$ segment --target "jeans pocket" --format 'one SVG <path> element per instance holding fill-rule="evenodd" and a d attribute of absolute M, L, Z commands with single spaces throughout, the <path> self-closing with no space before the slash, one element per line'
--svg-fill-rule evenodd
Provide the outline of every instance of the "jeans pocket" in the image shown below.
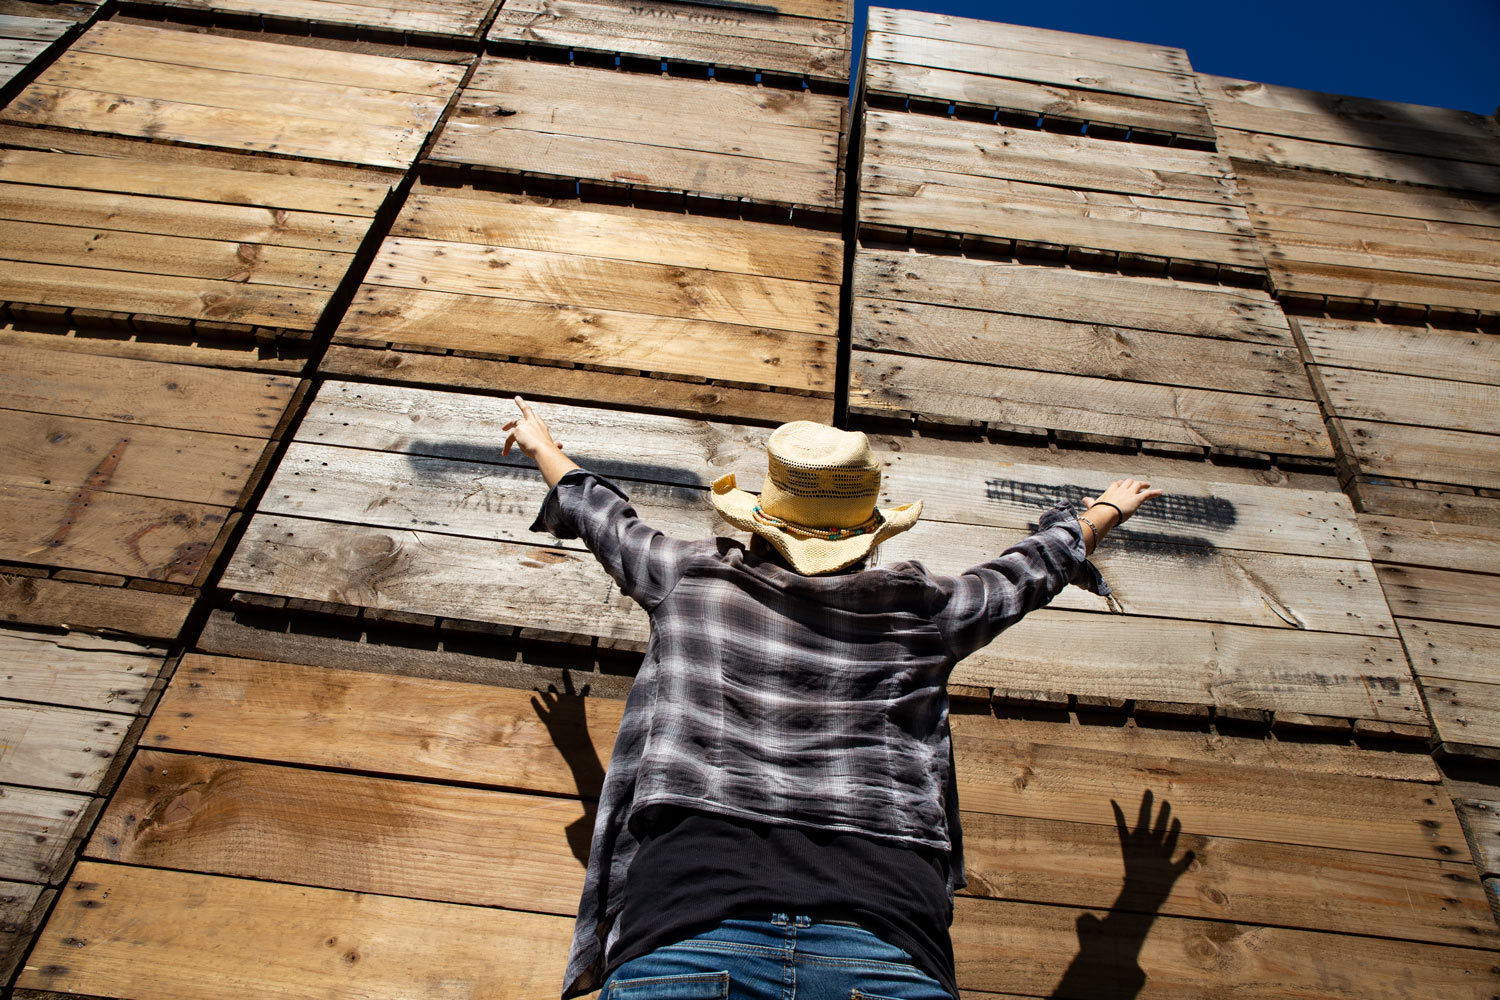
<path fill-rule="evenodd" d="M 882 982 L 871 989 L 853 988 L 849 995 L 849 1000 L 952 1000 L 951 996 L 934 981 L 924 982 Z"/>
<path fill-rule="evenodd" d="M 605 994 L 606 1000 L 727 1000 L 729 993 L 729 975 L 727 971 L 643 977 L 632 979 L 615 979 L 611 981 Z"/>

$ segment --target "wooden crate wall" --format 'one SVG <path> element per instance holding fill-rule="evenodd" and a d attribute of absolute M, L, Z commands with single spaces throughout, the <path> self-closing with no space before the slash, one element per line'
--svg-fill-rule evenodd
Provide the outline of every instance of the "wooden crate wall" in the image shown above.
<path fill-rule="evenodd" d="M 627 195 L 730 214 L 755 211 L 783 217 L 792 212 L 824 228 L 836 228 L 841 203 L 837 168 L 844 101 L 839 97 L 805 91 L 687 79 L 485 55 L 466 84 L 456 108 L 440 132 L 428 162 L 456 169 L 470 179 L 499 175 L 498 181 L 539 179 L 609 201 Z"/>
<path fill-rule="evenodd" d="M 861 246 L 854 262 L 849 409 L 854 417 L 1029 435 L 1195 456 L 1288 457 L 1305 465 L 1331 464 L 1333 453 L 1296 344 L 1280 309 L 1263 291 L 1052 266 Z"/>
<path fill-rule="evenodd" d="M 1494 121 L 1465 112 L 1332 95 L 1209 76 L 1199 76 L 1221 147 L 1232 159 L 1278 294 L 1302 310 L 1378 311 L 1452 325 L 1500 319 L 1500 273 L 1494 251 L 1500 227 L 1500 132 Z"/>
<path fill-rule="evenodd" d="M 757 222 L 463 188 L 416 186 L 360 287 L 321 366 L 329 374 L 611 403 L 662 410 L 770 420 L 832 420 L 842 243 L 836 234 Z"/>
<path fill-rule="evenodd" d="M 56 131 L 0 126 L 0 295 L 11 320 L 3 339 L 70 350 L 298 373 L 305 367 L 315 330 L 398 177 L 394 172 L 221 152 Z"/>
<path fill-rule="evenodd" d="M 276 993 L 400 997 L 446 991 L 523 998 L 556 996 L 581 879 L 590 808 L 620 717 L 621 701 L 197 654 L 186 657 L 19 983 L 19 996 L 133 996 L 162 990 L 193 999 L 227 998 L 248 983 Z M 998 721 L 981 715 L 956 715 L 953 728 L 971 886 L 958 900 L 954 935 L 961 989 L 1012 995 L 1092 997 L 1109 984 L 1144 973 L 1150 996 L 1205 995 L 1232 986 L 1238 996 L 1282 997 L 1289 988 L 1331 997 L 1485 997 L 1495 989 L 1494 950 L 1500 943 L 1448 798 L 1426 756 L 1138 729 Z M 1150 820 L 1166 801 L 1183 832 L 1166 843 L 1137 825 L 1145 795 Z M 1077 929 L 1080 912 L 1101 920 L 1097 941 Z M 202 951 L 212 948 L 216 975 L 202 975 Z M 1136 834 L 1121 856 L 1119 821 Z M 497 934 L 512 959 L 493 961 Z"/>
<path fill-rule="evenodd" d="M 923 12 L 872 7 L 868 13 L 868 31 L 863 59 L 863 98 L 873 106 L 923 109 L 1018 123 L 1044 123 L 1048 128 L 1212 148 L 1213 131 L 1194 81 L 1187 53 L 1180 49 Z"/>
<path fill-rule="evenodd" d="M 135 739 L 141 715 L 152 708 L 165 651 L 157 647 L 95 636 L 0 629 L 0 674 L 6 682 L 0 701 L 0 884 L 0 984 L 9 983 L 59 886 L 66 880 L 80 847 Z"/>
<path fill-rule="evenodd" d="M 21 72 L 74 28 L 75 21 L 67 19 L 39 17 L 0 13 L 0 91 Z"/>
<path fill-rule="evenodd" d="M 110 21 L 95 24 L 0 113 L 0 120 L 27 125 L 162 140 L 178 143 L 397 170 L 409 167 L 462 79 L 462 67 L 421 61 L 322 49 L 313 58 L 306 47 Z"/>
<path fill-rule="evenodd" d="M 0 487 L 0 615 L 5 621 L 84 628 L 170 639 L 178 634 L 209 571 L 258 480 L 299 392 L 299 380 L 284 376 L 3 346 L 0 381 L 6 461 Z"/>
<path fill-rule="evenodd" d="M 716 80 L 805 81 L 813 88 L 830 92 L 847 91 L 850 73 L 852 4 L 847 0 L 784 0 L 780 3 L 707 7 L 689 3 L 668 2 L 635 3 L 628 0 L 511 0 L 501 6 L 487 34 L 488 42 L 505 50 L 558 50 L 579 59 L 587 55 L 611 63 L 614 59 L 646 69 L 666 68 L 677 73 L 696 66 L 710 70 Z"/>
<path fill-rule="evenodd" d="M 1248 474 L 1240 484 L 1163 478 L 1171 496 L 1100 556 L 1117 592 L 1111 602 L 1072 588 L 1010 641 L 966 661 L 957 675 L 962 683 L 1007 691 L 1069 695 L 1149 702 L 1153 712 L 1207 718 L 1211 708 L 1238 719 L 1349 731 L 1352 725 L 1421 738 L 1427 727 L 1408 666 L 1347 500 L 1341 494 L 1253 484 Z M 527 531 L 546 489 L 523 459 L 499 457 L 500 427 L 514 408 L 507 400 L 329 381 L 321 388 L 220 582 L 225 590 L 272 602 L 359 609 L 572 633 L 588 643 L 644 643 L 648 622 L 579 547 Z M 1043 507 L 1061 497 L 1077 501 L 1119 474 L 1058 468 L 1044 449 L 1029 464 L 997 465 L 994 451 L 981 447 L 961 455 L 909 457 L 907 444 L 882 443 L 890 502 L 925 499 L 924 521 L 908 535 L 887 543 L 882 561 L 918 558 L 942 572 L 958 572 L 1025 535 Z M 753 489 L 764 467 L 764 428 L 552 405 L 548 421 L 582 464 L 621 478 L 646 518 L 679 537 L 702 537 L 721 530 L 703 492 L 716 476 L 735 470 Z M 1074 653 L 1066 636 L 1130 660 L 1130 670 L 1092 670 L 1101 653 Z"/>

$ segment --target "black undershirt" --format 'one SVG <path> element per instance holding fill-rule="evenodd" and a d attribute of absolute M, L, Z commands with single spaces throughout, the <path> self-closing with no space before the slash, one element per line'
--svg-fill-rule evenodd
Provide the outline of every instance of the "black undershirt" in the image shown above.
<path fill-rule="evenodd" d="M 618 918 L 619 937 L 612 951 L 610 971 L 630 959 L 709 930 L 725 919 L 767 920 L 774 911 L 855 923 L 910 954 L 916 967 L 937 979 L 956 998 L 950 926 L 952 913 L 947 890 L 947 858 L 942 853 L 859 836 L 800 827 L 766 825 L 696 811 L 656 809 L 640 823 L 640 847 L 627 873 L 623 906 Z"/>

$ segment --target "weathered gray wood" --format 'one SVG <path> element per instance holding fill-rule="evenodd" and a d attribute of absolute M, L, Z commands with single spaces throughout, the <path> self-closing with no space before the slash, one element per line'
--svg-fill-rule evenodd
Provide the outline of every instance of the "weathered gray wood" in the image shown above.
<path fill-rule="evenodd" d="M 1376 515 L 1360 515 L 1359 526 L 1374 560 L 1471 572 L 1493 574 L 1500 565 L 1500 529 Z"/>
<path fill-rule="evenodd" d="M 1326 319 L 1300 318 L 1299 326 L 1317 364 L 1432 378 L 1500 385 L 1500 339 L 1490 334 Z"/>
<path fill-rule="evenodd" d="M 43 886 L 29 883 L 0 881 L 0 980 L 7 981 L 14 975 L 41 923 L 42 918 L 56 892 Z"/>
<path fill-rule="evenodd" d="M 1067 321 L 1247 341 L 1279 346 L 1293 345 L 1285 317 L 1270 296 L 1261 291 L 1176 281 L 1162 278 L 1100 273 L 1011 262 L 861 247 L 856 252 L 854 282 L 859 294 L 880 298 L 1043 317 Z"/>
<path fill-rule="evenodd" d="M 1376 568 L 1392 612 L 1397 616 L 1477 625 L 1500 626 L 1500 575 L 1465 573 L 1433 568 L 1379 563 Z"/>
<path fill-rule="evenodd" d="M 71 851 L 91 801 L 89 796 L 55 791 L 0 785 L 0 878 L 45 883 L 56 883 L 64 876 L 73 859 Z"/>
<path fill-rule="evenodd" d="M 978 421 L 1004 428 L 1052 429 L 1144 442 L 1163 442 L 1215 449 L 1328 458 L 1334 455 L 1316 407 L 1312 402 L 1031 371 L 860 351 L 853 357 L 850 384 L 850 404 L 862 413 L 900 415 L 919 413 Z"/>
<path fill-rule="evenodd" d="M 0 16 L 0 38 L 51 41 L 62 36 L 75 22 L 62 19 L 33 17 L 6 14 Z"/>
<path fill-rule="evenodd" d="M 117 714 L 0 700 L 0 781 L 61 791 L 87 793 L 96 791 L 125 736 L 131 719 Z"/>
<path fill-rule="evenodd" d="M 1434 156 L 1365 149 L 1358 147 L 1243 131 L 1220 127 L 1217 131 L 1221 149 L 1233 158 L 1289 168 L 1303 168 L 1384 180 L 1493 194 L 1500 191 L 1500 179 L 1492 165 L 1442 159 Z"/>
<path fill-rule="evenodd" d="M 1351 438 L 1361 470 L 1378 475 L 1399 477 L 1426 482 L 1463 484 L 1500 490 L 1500 439 L 1493 435 L 1472 433 L 1440 427 L 1423 427 L 1346 419 L 1344 424 Z"/>
<path fill-rule="evenodd" d="M 1492 758 L 1500 746 L 1500 684 L 1444 679 L 1423 679 L 1423 695 L 1432 717 L 1436 735 L 1444 745 L 1456 748 L 1484 747 Z M 1493 643 L 1488 646 L 1492 655 L 1496 647 Z"/>
<path fill-rule="evenodd" d="M 1398 618 L 1397 623 L 1414 671 L 1422 679 L 1453 680 L 1487 684 L 1500 684 L 1500 657 L 1496 654 L 1500 645 L 1500 631 L 1489 627 Z"/>
<path fill-rule="evenodd" d="M 873 7 L 868 14 L 871 29 L 940 41 L 957 41 L 1020 52 L 1026 52 L 1082 60 L 1093 60 L 1117 66 L 1136 67 L 1171 73 L 1191 72 L 1187 52 L 1179 48 L 950 15 L 936 12 Z"/>
<path fill-rule="evenodd" d="M 9 698 L 132 714 L 136 713 L 161 669 L 164 650 L 127 641 L 76 635 L 55 636 L 7 630 L 0 632 L 0 677 Z"/>
<path fill-rule="evenodd" d="M 1500 387 L 1469 381 L 1458 381 L 1352 369 L 1325 368 L 1320 375 L 1334 410 L 1341 418 L 1417 425 L 1490 434 L 1500 433 Z"/>
<path fill-rule="evenodd" d="M 1467 836 L 1475 864 L 1484 876 L 1500 875 L 1500 802 L 1474 799 L 1456 799 L 1455 803 L 1460 821 Z"/>

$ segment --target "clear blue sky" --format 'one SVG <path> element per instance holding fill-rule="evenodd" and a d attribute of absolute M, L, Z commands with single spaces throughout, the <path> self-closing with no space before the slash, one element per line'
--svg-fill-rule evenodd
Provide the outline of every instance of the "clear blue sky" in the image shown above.
<path fill-rule="evenodd" d="M 1500 103 L 1500 0 L 1425 0 L 1419 3 L 1398 3 L 1387 0 L 1268 0 L 1238 4 L 1215 0 L 1110 0 L 1085 0 L 1027 4 L 957 0 L 915 0 L 878 4 L 1174 46 L 1185 48 L 1196 71 L 1295 87 L 1493 114 Z M 863 39 L 866 2 L 856 1 L 855 50 Z"/>

